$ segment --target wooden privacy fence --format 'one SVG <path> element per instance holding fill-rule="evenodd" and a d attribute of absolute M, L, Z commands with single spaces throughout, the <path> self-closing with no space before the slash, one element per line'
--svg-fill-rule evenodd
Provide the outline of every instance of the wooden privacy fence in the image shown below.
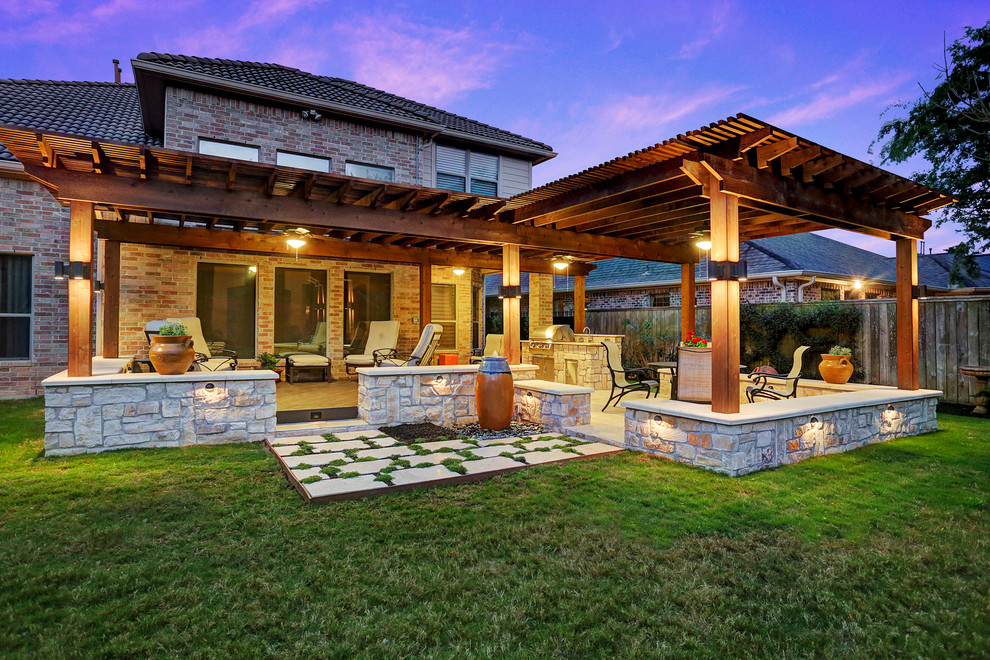
<path fill-rule="evenodd" d="M 971 395 L 977 390 L 975 379 L 959 374 L 958 367 L 973 364 L 990 365 L 990 296 L 945 296 L 921 300 L 919 329 L 920 383 L 922 388 L 942 390 L 947 403 L 972 404 Z M 881 385 L 896 385 L 896 307 L 894 299 L 844 301 L 840 304 L 859 306 L 863 312 L 863 319 L 857 338 L 853 362 L 865 375 L 864 382 Z M 622 324 L 625 318 L 636 324 L 649 320 L 659 333 L 667 329 L 674 338 L 680 334 L 680 309 L 676 307 L 641 308 L 587 311 L 587 323 L 594 333 L 627 335 L 623 346 L 629 346 L 633 332 Z M 709 307 L 698 307 L 696 311 L 696 331 L 706 337 L 711 337 L 711 316 Z M 804 305 L 815 303 L 790 303 Z"/>

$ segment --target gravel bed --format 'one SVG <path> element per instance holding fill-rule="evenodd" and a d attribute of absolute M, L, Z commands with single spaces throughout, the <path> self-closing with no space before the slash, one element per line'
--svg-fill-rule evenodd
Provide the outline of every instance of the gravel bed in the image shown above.
<path fill-rule="evenodd" d="M 549 427 L 535 423 L 513 421 L 507 429 L 500 431 L 483 430 L 477 422 L 456 426 L 456 434 L 479 440 L 490 440 L 511 437 L 525 437 L 535 435 L 553 434 Z"/>

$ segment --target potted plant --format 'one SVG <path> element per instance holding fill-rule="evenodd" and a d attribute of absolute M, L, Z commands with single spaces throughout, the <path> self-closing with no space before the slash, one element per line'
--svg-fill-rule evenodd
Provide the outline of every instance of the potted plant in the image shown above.
<path fill-rule="evenodd" d="M 281 380 L 283 369 L 277 365 L 281 359 L 279 355 L 269 352 L 263 352 L 257 355 L 260 369 L 273 370 L 279 375 L 279 380 Z"/>
<path fill-rule="evenodd" d="M 851 349 L 839 346 L 834 346 L 829 350 L 829 354 L 821 354 L 822 361 L 819 365 L 819 371 L 823 379 L 827 382 L 833 384 L 843 384 L 847 382 L 854 371 L 854 367 L 850 359 L 852 353 Z"/>
<path fill-rule="evenodd" d="M 679 344 L 684 347 L 703 348 L 711 348 L 711 343 L 700 336 L 696 335 L 693 331 L 689 331 L 687 338 Z"/>
<path fill-rule="evenodd" d="M 157 373 L 164 375 L 180 375 L 187 371 L 195 359 L 192 336 L 188 335 L 186 326 L 180 322 L 164 322 L 156 334 L 151 335 L 152 345 L 149 351 L 149 358 Z"/>

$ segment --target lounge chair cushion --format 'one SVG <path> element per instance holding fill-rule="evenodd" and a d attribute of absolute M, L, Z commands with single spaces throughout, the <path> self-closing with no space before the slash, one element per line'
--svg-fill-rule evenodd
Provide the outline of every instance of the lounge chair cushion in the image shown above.
<path fill-rule="evenodd" d="M 287 356 L 287 360 L 290 360 L 293 365 L 302 366 L 324 366 L 330 363 L 329 357 L 313 354 L 306 354 L 304 355 L 293 355 Z"/>

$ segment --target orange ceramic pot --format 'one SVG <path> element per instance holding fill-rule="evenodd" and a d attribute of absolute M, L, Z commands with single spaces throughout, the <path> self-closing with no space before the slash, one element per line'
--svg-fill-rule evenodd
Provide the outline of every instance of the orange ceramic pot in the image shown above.
<path fill-rule="evenodd" d="M 851 376 L 854 370 L 853 364 L 851 362 L 849 356 L 841 355 L 821 354 L 822 361 L 819 365 L 819 371 L 823 379 L 827 382 L 833 384 L 843 384 L 847 382 Z"/>
<path fill-rule="evenodd" d="M 480 427 L 487 430 L 504 430 L 510 426 L 513 412 L 514 390 L 512 376 L 506 357 L 483 357 L 477 375 L 475 393 Z"/>
<path fill-rule="evenodd" d="M 157 373 L 164 375 L 179 375 L 184 373 L 188 370 L 195 358 L 192 337 L 187 335 L 177 336 L 152 335 L 152 345 L 149 351 L 149 358 Z"/>

